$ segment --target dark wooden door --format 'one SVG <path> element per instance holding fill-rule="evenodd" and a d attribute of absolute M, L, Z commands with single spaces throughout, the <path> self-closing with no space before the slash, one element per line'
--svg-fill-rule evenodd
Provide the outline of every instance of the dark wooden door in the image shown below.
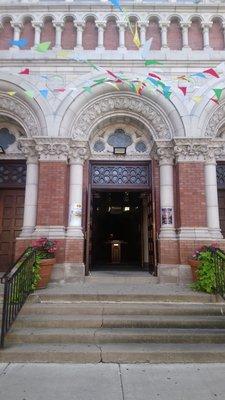
<path fill-rule="evenodd" d="M 5 271 L 12 266 L 14 260 L 15 242 L 16 237 L 18 237 L 22 227 L 23 221 L 24 201 L 24 197 L 25 193 L 24 189 L 1 189 L 0 192 L 0 271 Z"/>
<path fill-rule="evenodd" d="M 225 189 L 219 189 L 218 192 L 218 196 L 219 212 L 220 226 L 223 237 L 225 237 Z"/>
<path fill-rule="evenodd" d="M 92 249 L 92 209 L 93 205 L 92 202 L 92 198 L 91 185 L 89 185 L 87 192 L 87 198 L 86 203 L 87 207 L 86 214 L 86 221 L 85 240 L 85 275 L 89 275 L 91 265 Z"/>
<path fill-rule="evenodd" d="M 149 272 L 152 273 L 156 274 L 157 264 L 157 255 L 156 240 L 156 236 L 155 215 L 155 207 L 154 194 L 152 190 L 148 194 L 147 198 L 148 200 L 147 204 L 148 208 L 148 242 L 149 262 Z"/>

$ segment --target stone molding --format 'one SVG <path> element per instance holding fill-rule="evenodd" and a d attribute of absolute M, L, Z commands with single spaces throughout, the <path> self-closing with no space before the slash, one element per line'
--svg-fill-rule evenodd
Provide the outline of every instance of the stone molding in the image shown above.
<path fill-rule="evenodd" d="M 89 144 L 88 146 L 86 142 L 83 142 L 79 141 L 79 142 L 71 140 L 70 143 L 70 149 L 68 155 L 70 164 L 83 164 L 84 162 L 90 155 Z"/>
<path fill-rule="evenodd" d="M 139 99 L 136 96 L 119 94 L 112 94 L 93 101 L 81 110 L 79 114 L 73 122 L 72 127 L 72 137 L 79 140 L 88 140 L 93 126 L 99 119 L 116 112 L 122 112 L 126 114 L 131 112 L 145 120 L 148 126 L 152 127 L 152 132 L 154 139 L 170 139 L 172 136 L 172 130 L 170 125 L 163 110 L 157 110 L 156 107 L 144 98 Z"/>
<path fill-rule="evenodd" d="M 37 136 L 41 134 L 41 129 L 39 125 L 38 121 L 35 115 L 28 107 L 28 106 L 19 99 L 14 97 L 13 98 L 3 94 L 0 94 L 0 113 L 9 116 L 20 123 L 28 136 Z"/>
<path fill-rule="evenodd" d="M 70 146 L 69 148 L 69 143 L 68 139 L 62 138 L 35 138 L 36 144 L 35 148 L 39 156 L 40 161 L 63 161 L 67 162 Z"/>
<path fill-rule="evenodd" d="M 212 137 L 216 135 L 214 134 L 217 133 L 224 119 L 224 123 L 225 121 L 225 106 L 224 102 L 218 107 L 216 107 L 215 111 L 212 113 L 208 121 L 207 122 L 206 128 L 204 136 L 208 137 Z"/>
<path fill-rule="evenodd" d="M 35 163 L 38 162 L 38 154 L 36 150 L 36 144 L 34 140 L 33 139 L 21 138 L 19 139 L 18 140 L 18 147 L 23 154 L 24 154 L 26 158 L 28 163 L 31 162 Z"/>
<path fill-rule="evenodd" d="M 157 142 L 157 140 L 154 144 L 153 148 L 151 153 L 154 158 L 158 160 L 160 165 L 165 164 L 173 164 L 174 155 L 173 142 L 171 141 L 163 141 Z"/>

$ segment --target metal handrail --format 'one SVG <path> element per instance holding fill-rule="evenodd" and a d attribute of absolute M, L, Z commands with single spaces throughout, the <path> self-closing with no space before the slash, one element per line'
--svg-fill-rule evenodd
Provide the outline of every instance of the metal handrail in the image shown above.
<path fill-rule="evenodd" d="M 3 309 L 2 312 L 2 323 L 1 334 L 0 347 L 4 347 L 5 336 L 9 330 L 12 324 L 15 320 L 18 314 L 30 293 L 33 291 L 34 277 L 34 268 L 36 261 L 36 254 L 35 250 L 31 250 L 28 254 L 26 250 L 22 255 L 16 262 L 11 270 L 5 273 L 1 279 L 1 281 L 4 285 Z"/>
<path fill-rule="evenodd" d="M 225 297 L 225 253 L 221 250 L 217 250 L 214 254 L 214 258 L 215 276 L 215 290 L 217 294 L 220 294 L 224 299 Z"/>

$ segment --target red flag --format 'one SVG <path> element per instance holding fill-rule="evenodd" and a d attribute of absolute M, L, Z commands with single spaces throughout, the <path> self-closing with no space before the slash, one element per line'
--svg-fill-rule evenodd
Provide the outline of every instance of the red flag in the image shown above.
<path fill-rule="evenodd" d="M 19 74 L 23 74 L 28 75 L 30 74 L 30 72 L 29 68 L 25 68 L 25 69 L 19 72 Z"/>
<path fill-rule="evenodd" d="M 208 69 L 203 71 L 205 73 L 207 73 L 217 78 L 219 78 L 219 76 L 217 72 L 216 73 L 215 69 L 211 68 Z"/>
<path fill-rule="evenodd" d="M 117 79 L 117 77 L 114 73 L 109 70 L 106 70 L 107 73 Z"/>
<path fill-rule="evenodd" d="M 187 87 L 182 87 L 178 86 L 178 87 L 182 92 L 184 96 L 186 95 L 187 91 Z"/>
<path fill-rule="evenodd" d="M 148 75 L 158 79 L 161 80 L 161 77 L 154 73 L 150 72 L 149 74 L 148 72 Z"/>
<path fill-rule="evenodd" d="M 211 98 L 210 100 L 217 104 L 218 106 L 219 104 L 219 103 L 217 99 Z"/>
<path fill-rule="evenodd" d="M 63 88 L 58 88 L 54 89 L 54 92 L 63 92 L 67 89 Z"/>

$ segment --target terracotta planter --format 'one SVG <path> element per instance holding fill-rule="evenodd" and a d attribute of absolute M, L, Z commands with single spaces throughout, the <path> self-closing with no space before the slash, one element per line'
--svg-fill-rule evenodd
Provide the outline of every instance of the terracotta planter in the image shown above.
<path fill-rule="evenodd" d="M 44 259 L 40 260 L 40 274 L 41 278 L 39 282 L 38 281 L 37 289 L 41 289 L 46 288 L 50 280 L 53 267 L 53 266 L 55 263 L 55 258 L 50 258 L 48 259 Z"/>
<path fill-rule="evenodd" d="M 197 275 L 197 271 L 200 265 L 200 261 L 198 260 L 193 259 L 189 259 L 188 262 L 188 263 L 191 267 L 192 273 L 192 278 L 194 282 L 196 281 L 198 277 Z"/>

